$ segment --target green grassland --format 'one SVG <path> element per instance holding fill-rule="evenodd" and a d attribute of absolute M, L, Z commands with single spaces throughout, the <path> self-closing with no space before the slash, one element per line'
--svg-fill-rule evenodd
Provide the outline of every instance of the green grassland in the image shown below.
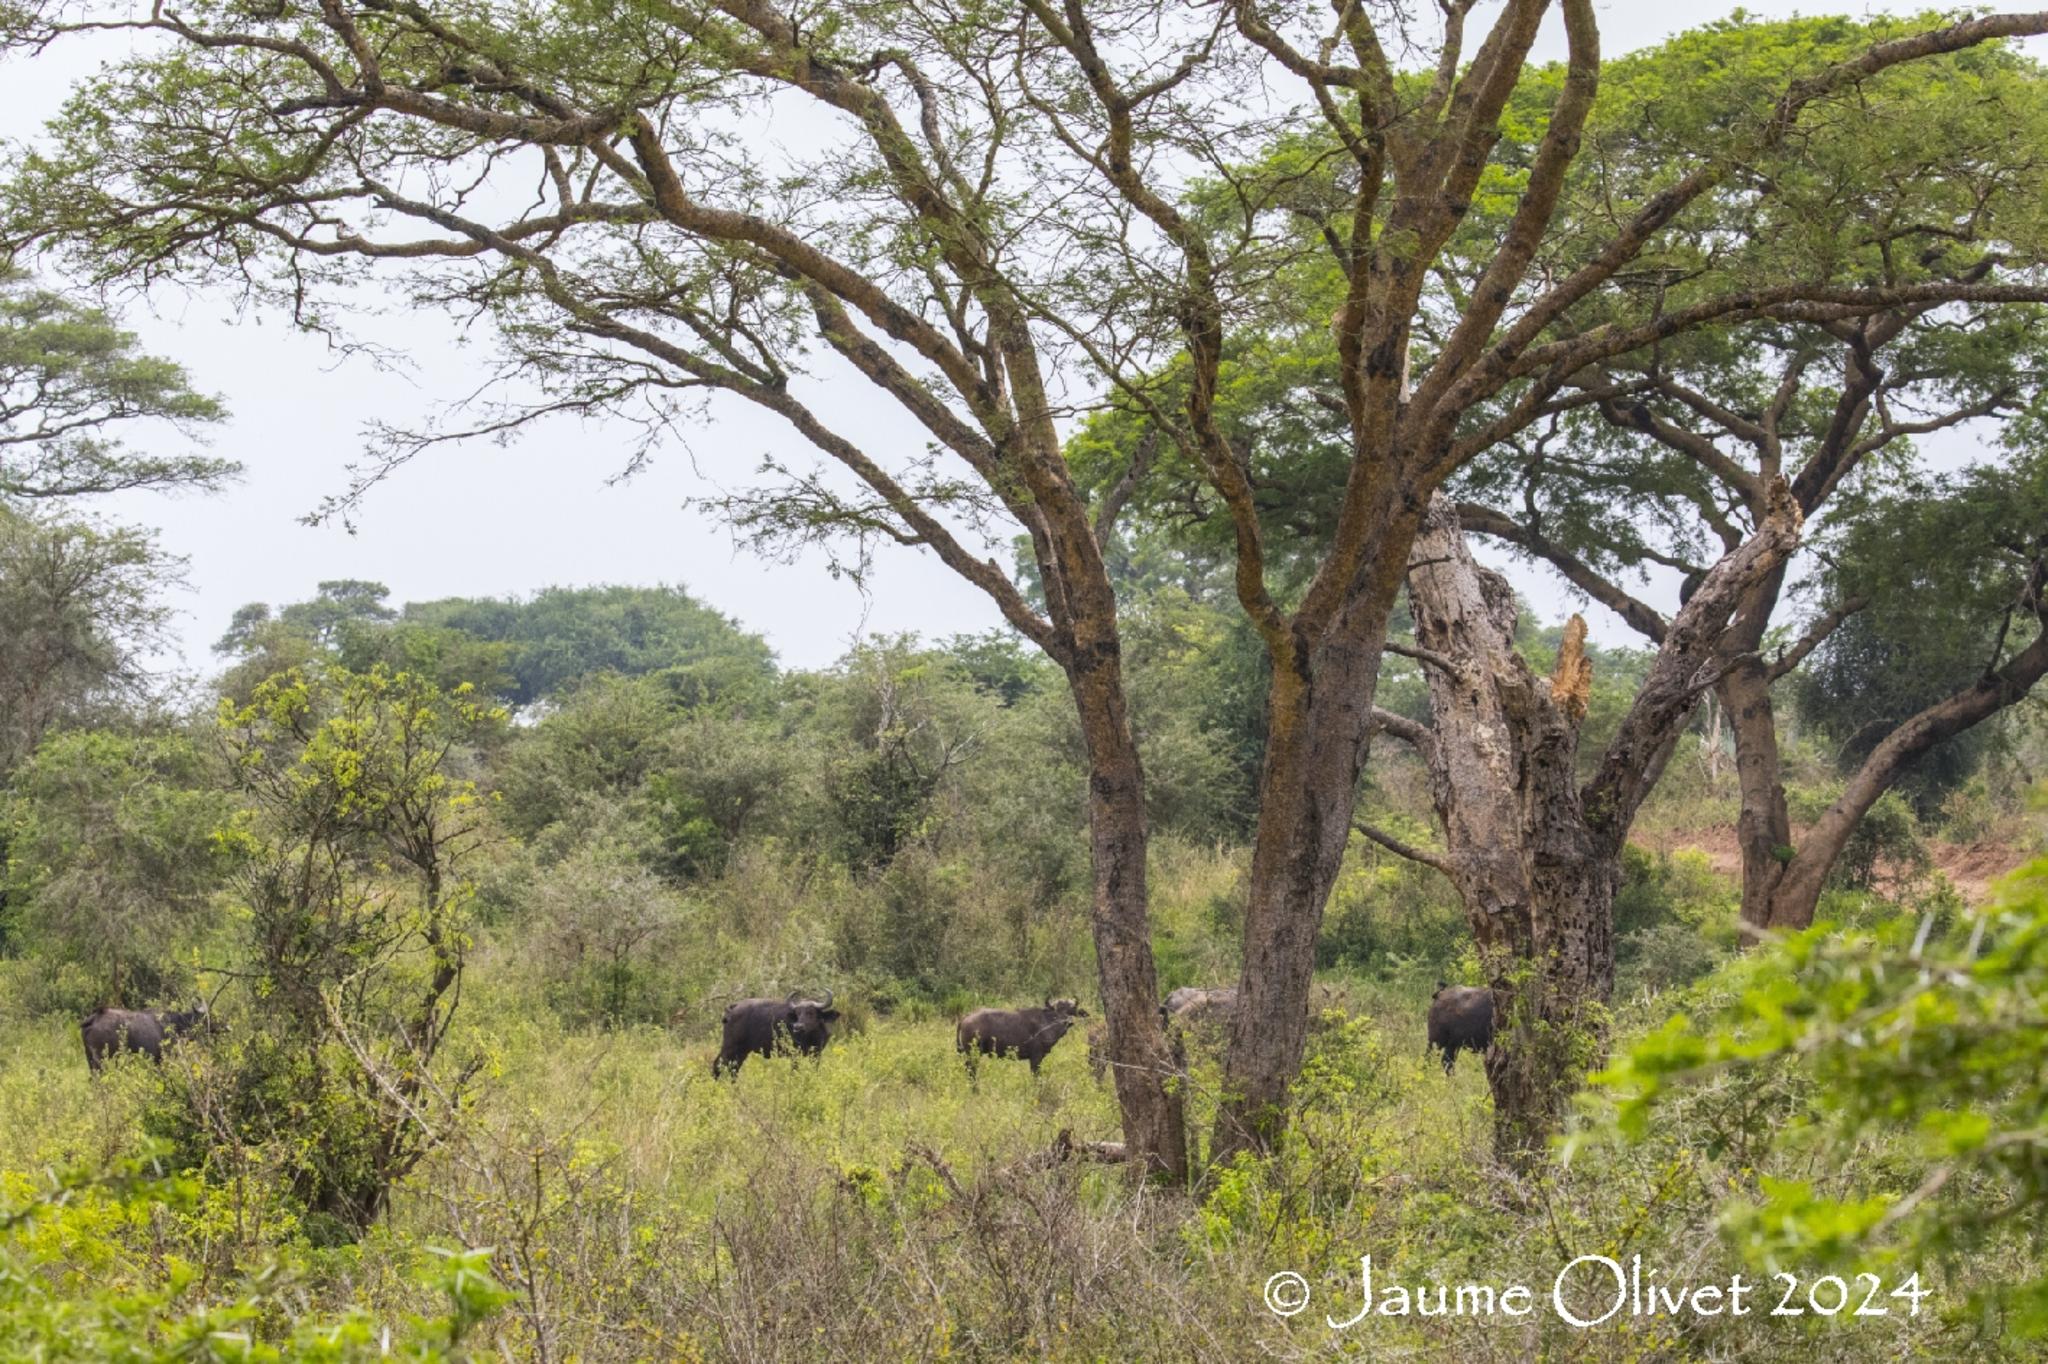
<path fill-rule="evenodd" d="M 1288 1145 L 1270 1160 L 1210 1171 L 1192 1193 L 1133 1186 L 1122 1166 L 1057 1153 L 1063 1131 L 1082 1143 L 1116 1136 L 1114 1096 L 1091 1080 L 1080 1028 L 1056 1047 L 1037 1082 L 1022 1063 L 987 1064 L 971 1086 L 939 1011 L 876 1015 L 858 1001 L 822 1058 L 749 1061 L 736 1082 L 714 1082 L 711 1011 L 693 1010 L 671 1027 L 573 1028 L 540 1002 L 514 939 L 478 944 L 452 1050 L 479 1062 L 478 1079 L 433 1153 L 402 1185 L 388 1218 L 352 1244 L 297 1207 L 284 1184 L 285 1151 L 220 1152 L 182 1199 L 89 1185 L 13 1228 L 14 1250 L 38 1264 L 56 1358 L 94 1358 L 93 1304 L 182 1283 L 152 1321 L 254 1295 L 253 1336 L 352 1308 L 369 1321 L 369 1359 L 393 1329 L 404 1348 L 428 1350 L 448 1289 L 432 1252 L 482 1248 L 506 1299 L 438 1357 L 584 1360 L 1458 1358 L 1706 1359 L 2026 1358 L 1967 1300 L 1978 1283 L 2038 1270 L 2025 1249 L 1921 1266 L 1924 1310 L 1874 1319 L 1629 1317 L 1578 1331 L 1553 1314 L 1379 1317 L 1332 1331 L 1358 1308 L 1358 1257 L 1371 1252 L 1379 1274 L 1416 1285 L 1526 1282 L 1546 1304 L 1553 1276 L 1574 1255 L 1639 1256 L 1668 1282 L 1759 1274 L 1720 1227 L 1726 1203 L 1768 1175 L 1869 1194 L 1910 1190 L 1920 1170 L 1911 1142 L 1872 1134 L 1845 1165 L 1824 1143 L 1774 1142 L 1755 1119 L 1798 1106 L 1799 1078 L 1715 1082 L 1668 1107 L 1647 1140 L 1618 1141 L 1596 1100 L 1570 1150 L 1528 1178 L 1493 1165 L 1485 1076 L 1469 1057 L 1449 1078 L 1422 1047 L 1428 981 L 1329 973 Z M 0 1170 L 9 1203 L 23 1205 L 60 1170 L 105 1170 L 145 1147 L 172 1095 L 189 1108 L 240 1043 L 181 1048 L 160 1072 L 130 1057 L 92 1082 L 70 1015 L 8 1013 L 0 1056 Z M 1615 1019 L 1622 1049 L 1682 1004 L 1705 1005 L 1730 987 L 1716 973 L 1682 992 L 1638 989 Z M 1291 1321 L 1266 1310 L 1260 1289 L 1283 1268 L 1305 1274 L 1316 1301 Z M 1197 1038 L 1189 1084 L 1198 1127 L 1214 1107 L 1215 1057 Z M 230 1331 L 196 1353 L 133 1358 L 243 1358 Z"/>

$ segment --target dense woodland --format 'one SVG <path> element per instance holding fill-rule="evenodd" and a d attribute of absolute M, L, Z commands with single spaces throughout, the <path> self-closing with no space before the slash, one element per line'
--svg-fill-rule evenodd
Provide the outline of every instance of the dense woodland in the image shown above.
<path fill-rule="evenodd" d="M 1634 53 L 1603 53 L 1588 0 L 1280 9 L 1030 0 L 1020 6 L 214 4 L 185 14 L 34 0 L 0 9 L 9 61 L 129 33 L 46 128 L 9 128 L 0 176 L 0 824 L 0 1357 L 60 1360 L 1232 1358 L 2036 1358 L 2048 1336 L 2048 872 L 2034 808 L 2048 758 L 2048 158 L 2048 73 L 2025 48 L 2048 14 L 1719 22 Z M 232 496 L 243 471 L 208 444 L 235 419 L 199 356 L 151 355 L 120 321 L 139 294 L 218 289 L 344 346 L 363 305 L 454 311 L 496 356 L 490 383 L 418 431 L 362 414 L 370 444 L 304 533 L 333 534 L 451 441 L 552 437 L 564 414 L 608 433 L 628 471 L 745 403 L 786 423 L 790 448 L 703 504 L 765 555 L 813 549 L 858 581 L 879 554 L 916 555 L 988 596 L 1001 629 L 864 638 L 829 668 L 795 669 L 695 584 L 570 587 L 423 602 L 362 579 L 232 611 L 200 676 L 163 667 L 186 565 L 108 495 Z M 1582 1254 L 1641 1261 L 1666 1283 L 1763 1283 L 1754 1313 L 1632 1312 L 1581 1330 L 1548 1305 L 1552 1275 Z M 727 1006 L 828 992 L 835 1014 L 822 1052 L 714 1073 L 733 1045 Z M 955 1054 L 964 1015 L 1063 998 L 1086 1014 L 1039 1066 Z M 1384 1284 L 1531 1283 L 1541 1312 L 1351 1315 L 1368 1253 Z M 1490 990 L 1489 1033 L 1460 1064 L 1425 1047 L 1446 984 Z M 864 447 L 875 403 L 916 423 L 925 449 Z M 1186 985 L 1237 992 L 1200 1021 L 1160 1007 Z M 770 146 L 757 115 L 795 106 L 819 122 Z M 1304 1274 L 1300 1316 L 1270 1296 L 1280 1270 Z M 1529 58 L 1544 24 L 1562 24 L 1564 60 Z M 1771 1315 L 1784 1274 L 1806 1309 Z"/>

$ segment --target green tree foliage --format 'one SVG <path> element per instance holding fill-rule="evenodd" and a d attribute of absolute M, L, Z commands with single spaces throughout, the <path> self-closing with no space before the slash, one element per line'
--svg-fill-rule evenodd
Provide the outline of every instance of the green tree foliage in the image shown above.
<path fill-rule="evenodd" d="M 2048 560 L 2048 453 L 2016 449 L 2010 458 L 1950 472 L 1900 476 L 1858 489 L 1847 502 L 1839 531 L 1829 538 L 1827 566 L 1818 590 L 1829 600 L 1856 594 L 1868 602 L 1818 645 L 1799 677 L 1800 714 L 1833 741 L 1843 763 L 1852 768 L 1906 719 L 1997 670 L 2032 643 L 2042 629 L 2043 566 Z M 1921 761 L 1907 787 L 1924 815 L 1933 811 L 1945 794 L 1966 779 L 1992 738 L 1980 725 L 1938 748 Z"/>
<path fill-rule="evenodd" d="M 446 599 L 392 608 L 384 584 L 344 579 L 320 583 L 315 598 L 274 609 L 262 602 L 239 609 L 214 650 L 235 660 L 222 684 L 226 694 L 245 700 L 254 685 L 276 672 L 326 657 L 357 673 L 379 666 L 430 677 L 445 691 L 466 683 L 518 706 L 559 699 L 586 680 L 604 674 L 636 676 L 659 672 L 693 704 L 760 690 L 774 678 L 773 658 L 764 641 L 678 588 L 615 586 L 584 589 L 549 588 L 528 599 Z"/>
<path fill-rule="evenodd" d="M 475 639 L 509 646 L 512 686 L 503 696 L 516 705 L 559 694 L 579 679 L 606 672 L 633 675 L 675 669 L 687 670 L 708 693 L 756 685 L 773 675 L 772 655 L 760 637 L 740 630 L 731 619 L 696 600 L 681 588 L 612 586 L 589 588 L 548 588 L 526 601 L 460 598 L 407 605 L 404 622 L 456 631 Z"/>
<path fill-rule="evenodd" d="M 947 813 L 939 798 L 955 772 L 989 739 L 992 705 L 961 678 L 946 656 L 917 649 L 910 639 L 890 639 L 855 649 L 840 665 L 846 683 L 825 699 L 823 720 L 838 734 L 838 755 L 827 770 L 825 787 L 846 858 L 858 867 L 883 867 L 911 841 L 927 838 Z"/>
<path fill-rule="evenodd" d="M 1776 1148 L 1819 1170 L 1885 1134 L 1909 1137 L 1921 1156 L 1876 1187 L 1843 1188 L 1826 1178 L 1768 1179 L 1741 1189 L 1724 1210 L 1724 1231 L 1752 1262 L 1811 1274 L 1821 1264 L 1911 1272 L 1939 1258 L 2003 1257 L 2017 1244 L 2040 1253 L 2044 1229 L 2037 1213 L 2048 1196 L 2048 1038 L 2041 1025 L 2039 989 L 2048 972 L 2048 863 L 2036 862 L 2014 877 L 1993 906 L 1943 923 L 1931 912 L 1847 932 L 1825 924 L 1752 955 L 1717 981 L 1705 1011 L 1677 1016 L 1626 1053 L 1603 1079 L 1618 1094 L 1620 1131 L 1639 1138 L 1682 1107 L 1693 1130 L 1713 1131 L 1714 1154 L 1733 1151 L 1745 1165 L 1759 1164 Z M 1982 1288 L 1968 1315 L 2000 1314 L 2020 1337 L 2048 1336 L 2048 1280 L 2037 1273 Z"/>
<path fill-rule="evenodd" d="M 160 597 L 179 580 L 183 562 L 163 553 L 148 532 L 0 510 L 0 700 L 0 779 L 27 757 L 53 728 L 107 714 L 111 708 L 140 699 L 147 689 L 146 655 L 161 642 L 171 613 Z"/>
<path fill-rule="evenodd" d="M 0 264 L 0 506 L 137 489 L 216 489 L 239 474 L 236 463 L 191 454 L 174 456 L 139 453 L 124 447 L 119 434 L 132 428 L 168 427 L 186 439 L 227 415 L 218 400 L 195 391 L 178 363 L 141 352 L 138 341 L 104 312 L 34 285 L 25 274 Z"/>
<path fill-rule="evenodd" d="M 302 1201 L 342 1235 L 357 1233 L 379 1217 L 392 1188 L 431 1148 L 435 1130 L 422 1111 L 436 1101 L 452 1102 L 474 1067 L 451 1075 L 437 1065 L 457 1006 L 469 942 L 470 862 L 490 832 L 483 800 L 464 771 L 470 746 L 505 718 L 463 689 L 447 695 L 414 674 L 328 670 L 318 676 L 288 672 L 259 685 L 248 705 L 223 702 L 219 720 L 234 779 L 255 811 L 239 842 L 253 995 L 264 1002 L 224 1083 L 227 1097 L 196 1089 L 170 1125 L 188 1151 L 222 1141 L 284 1141 L 300 1155 L 293 1173 Z"/>
<path fill-rule="evenodd" d="M 314 598 L 285 606 L 277 615 L 280 622 L 325 648 L 340 648 L 352 634 L 395 619 L 398 613 L 386 603 L 390 590 L 382 583 L 364 580 L 345 579 L 319 582 Z"/>
<path fill-rule="evenodd" d="M 84 1007 L 104 1003 L 136 1008 L 184 995 L 192 986 L 190 959 L 180 955 L 206 939 L 213 925 L 212 904 L 233 866 L 235 841 L 228 833 L 234 808 L 208 755 L 185 734 L 78 730 L 52 736 L 14 776 L 4 829 L 6 898 L 0 945 L 84 969 L 92 998 L 74 1001 Z"/>
<path fill-rule="evenodd" d="M 666 689 L 656 679 L 605 677 L 592 679 L 551 708 L 540 723 L 516 735 L 493 776 L 503 799 L 503 816 L 509 830 L 527 838 L 568 817 L 581 804 L 594 800 L 619 799 L 636 794 L 659 762 L 664 734 L 677 715 Z"/>

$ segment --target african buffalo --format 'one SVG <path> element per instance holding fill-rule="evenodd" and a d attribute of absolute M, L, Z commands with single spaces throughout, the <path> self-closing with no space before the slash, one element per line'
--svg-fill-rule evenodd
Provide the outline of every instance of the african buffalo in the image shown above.
<path fill-rule="evenodd" d="M 794 992 L 784 1000 L 753 998 L 734 1002 L 724 1011 L 721 1049 L 711 1068 L 715 1079 L 728 1071 L 736 1075 L 748 1055 L 772 1056 L 780 1046 L 814 1058 L 822 1052 L 829 1038 L 828 1024 L 840 1016 L 832 1007 L 833 991 L 827 990 L 822 1000 L 807 999 Z"/>
<path fill-rule="evenodd" d="M 1203 988 L 1190 986 L 1178 988 L 1170 992 L 1162 1004 L 1160 1014 L 1162 1025 L 1178 1022 L 1185 1026 L 1200 1026 L 1226 1028 L 1237 1003 L 1239 991 L 1234 987 Z"/>
<path fill-rule="evenodd" d="M 1495 1025 L 1493 992 L 1487 987 L 1449 986 L 1439 981 L 1428 1013 L 1426 1049 L 1441 1049 L 1445 1073 L 1451 1075 L 1459 1050 L 1467 1050 L 1484 1054 L 1491 1044 Z"/>
<path fill-rule="evenodd" d="M 1035 1077 L 1044 1058 L 1078 1018 L 1089 1017 L 1074 999 L 1048 1000 L 1041 1006 L 1014 1010 L 982 1009 L 968 1013 L 957 1023 L 956 1048 L 963 1056 L 971 1078 L 982 1054 L 1027 1060 Z"/>
<path fill-rule="evenodd" d="M 193 1009 L 182 1011 L 158 1010 L 130 1010 L 100 1007 L 81 1020 L 81 1033 L 90 1072 L 97 1076 L 108 1057 L 123 1051 L 140 1052 L 160 1064 L 164 1045 L 183 1036 L 212 1031 L 217 1027 L 204 1003 L 196 1001 Z"/>

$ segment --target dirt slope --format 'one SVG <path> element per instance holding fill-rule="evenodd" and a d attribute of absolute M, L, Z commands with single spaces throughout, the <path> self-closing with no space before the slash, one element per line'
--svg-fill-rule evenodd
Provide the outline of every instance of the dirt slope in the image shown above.
<path fill-rule="evenodd" d="M 1943 874 L 1969 904 L 1987 901 L 1995 882 L 2036 855 L 2028 846 L 1995 838 L 1964 844 L 1931 838 L 1927 843 L 1933 869 Z M 1733 829 L 1725 827 L 1658 832 L 1639 836 L 1631 841 L 1651 851 L 1670 853 L 1685 848 L 1703 853 L 1716 872 L 1738 880 L 1740 876 L 1740 857 Z M 1893 887 L 1898 889 L 1899 869 L 1892 869 Z M 1805 831 L 1795 829 L 1795 841 Z"/>

